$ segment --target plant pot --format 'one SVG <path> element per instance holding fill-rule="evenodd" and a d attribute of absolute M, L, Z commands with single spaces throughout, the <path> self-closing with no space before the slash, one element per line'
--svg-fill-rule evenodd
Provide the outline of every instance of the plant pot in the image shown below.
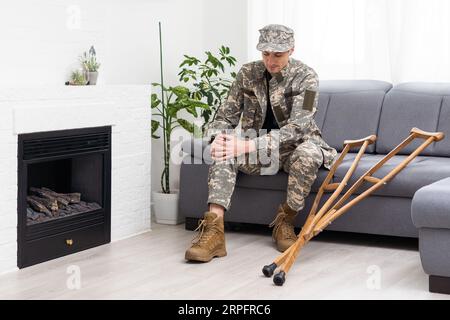
<path fill-rule="evenodd" d="M 155 219 L 157 223 L 162 224 L 176 225 L 184 222 L 184 217 L 181 217 L 178 211 L 178 201 L 179 195 L 177 191 L 168 194 L 160 192 L 153 192 L 154 207 L 155 215 Z"/>
<path fill-rule="evenodd" d="M 98 72 L 88 72 L 89 85 L 96 85 L 98 76 Z"/>

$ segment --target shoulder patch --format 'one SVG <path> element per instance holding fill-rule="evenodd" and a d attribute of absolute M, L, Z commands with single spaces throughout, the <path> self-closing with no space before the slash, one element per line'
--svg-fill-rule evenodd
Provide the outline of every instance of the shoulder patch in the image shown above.
<path fill-rule="evenodd" d="M 303 104 L 303 107 L 301 107 L 305 110 L 312 111 L 316 94 L 316 91 L 306 89 L 305 92 Z"/>

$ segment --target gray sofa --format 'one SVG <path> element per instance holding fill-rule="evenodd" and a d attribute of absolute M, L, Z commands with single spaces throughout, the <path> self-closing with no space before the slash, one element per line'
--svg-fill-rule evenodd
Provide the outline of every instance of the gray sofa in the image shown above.
<path fill-rule="evenodd" d="M 429 276 L 430 291 L 450 293 L 450 84 L 426 83 L 406 83 L 393 86 L 387 82 L 367 80 L 322 81 L 320 85 L 319 105 L 315 120 L 322 131 L 324 140 L 341 152 L 344 139 L 360 139 L 374 133 L 378 138 L 376 143 L 368 148 L 350 183 L 354 181 L 405 138 L 413 126 L 426 131 L 444 131 L 446 139 L 431 145 L 390 182 L 372 195 L 355 206 L 329 226 L 328 230 L 406 237 L 419 238 L 419 248 L 424 270 Z M 251 176 L 239 172 L 230 210 L 226 213 L 225 221 L 268 225 L 272 220 L 278 205 L 286 198 L 287 174 L 281 171 L 274 176 Z M 191 229 L 206 209 L 208 166 L 211 162 L 207 145 L 201 140 L 190 140 L 183 144 L 183 151 L 187 154 L 181 167 L 179 210 L 186 218 L 186 228 Z M 381 177 L 388 172 L 423 140 L 419 140 L 383 166 L 374 176 Z M 305 213 L 309 211 L 317 191 L 328 171 L 322 168 L 306 202 Z M 341 181 L 356 153 L 350 153 L 334 175 L 334 181 Z M 306 214 L 297 216 L 296 227 L 302 227 Z"/>

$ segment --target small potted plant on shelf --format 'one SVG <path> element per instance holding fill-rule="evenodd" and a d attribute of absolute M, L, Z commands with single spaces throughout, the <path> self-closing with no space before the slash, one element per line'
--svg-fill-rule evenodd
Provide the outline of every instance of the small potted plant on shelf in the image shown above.
<path fill-rule="evenodd" d="M 98 70 L 101 64 L 97 62 L 97 58 L 96 53 L 94 46 L 90 46 L 89 52 L 84 52 L 82 56 L 80 56 L 80 61 L 87 74 L 88 82 L 89 85 L 95 85 L 97 81 L 98 75 Z"/>
<path fill-rule="evenodd" d="M 67 84 L 70 85 L 86 85 L 87 83 L 87 81 L 84 72 L 80 70 L 73 70 L 71 74 L 70 79 Z"/>

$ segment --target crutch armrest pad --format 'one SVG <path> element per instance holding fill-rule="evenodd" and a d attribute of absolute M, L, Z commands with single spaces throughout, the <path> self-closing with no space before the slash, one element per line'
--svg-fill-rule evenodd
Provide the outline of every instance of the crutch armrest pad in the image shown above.
<path fill-rule="evenodd" d="M 425 139 L 427 139 L 430 137 L 434 137 L 435 139 L 435 141 L 439 141 L 443 139 L 445 136 L 443 132 L 427 132 L 422 130 L 415 127 L 413 128 L 412 128 L 410 133 L 413 134 L 414 134 L 418 137 Z"/>
<path fill-rule="evenodd" d="M 364 138 L 357 140 L 346 140 L 344 141 L 344 145 L 350 145 L 350 147 L 354 147 L 361 146 L 363 145 L 365 141 L 366 141 L 370 142 L 368 143 L 369 145 L 374 143 L 376 140 L 376 135 L 371 135 Z"/>

